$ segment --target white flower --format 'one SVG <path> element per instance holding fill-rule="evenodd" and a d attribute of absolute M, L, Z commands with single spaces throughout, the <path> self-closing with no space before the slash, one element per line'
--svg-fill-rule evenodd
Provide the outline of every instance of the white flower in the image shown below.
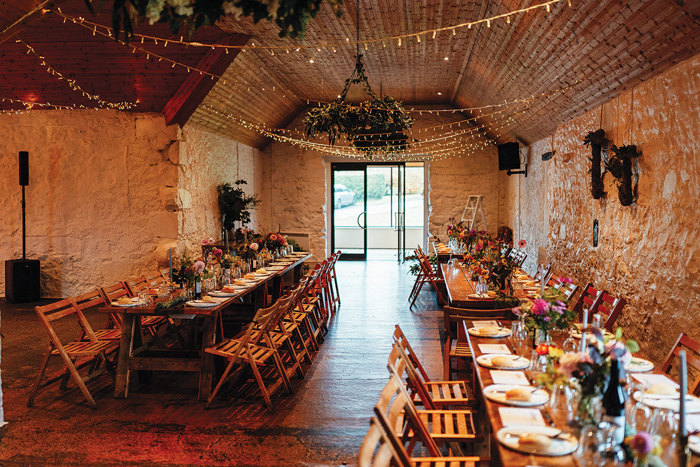
<path fill-rule="evenodd" d="M 167 0 L 169 5 L 175 8 L 175 14 L 182 16 L 191 16 L 194 12 L 194 7 L 190 5 L 192 4 L 192 0 Z"/>
<path fill-rule="evenodd" d="M 152 25 L 159 21 L 164 6 L 165 0 L 149 0 L 149 2 L 147 5 L 145 15 L 148 20 L 150 25 Z"/>
<path fill-rule="evenodd" d="M 261 4 L 262 3 L 267 5 L 267 11 L 272 20 L 275 20 L 277 17 L 277 12 L 279 8 L 279 0 L 261 0 Z"/>
<path fill-rule="evenodd" d="M 241 15 L 243 11 L 242 8 L 236 6 L 233 1 L 224 1 L 222 4 L 222 8 L 224 12 L 224 14 L 228 15 L 229 14 L 235 14 L 237 18 Z"/>

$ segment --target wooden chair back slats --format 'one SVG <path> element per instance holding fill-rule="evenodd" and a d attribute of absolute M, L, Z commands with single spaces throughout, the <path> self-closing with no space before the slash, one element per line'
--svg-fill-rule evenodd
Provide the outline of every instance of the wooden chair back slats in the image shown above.
<path fill-rule="evenodd" d="M 416 369 L 420 374 L 422 378 L 425 382 L 429 382 L 430 379 L 405 335 L 398 324 L 397 324 L 393 335 L 394 341 L 398 343 L 404 351 L 409 358 L 411 362 Z"/>
<path fill-rule="evenodd" d="M 132 297 L 137 295 L 144 290 L 148 289 L 151 285 L 145 276 L 141 276 L 136 279 L 132 281 L 127 282 L 126 284 L 129 290 L 129 293 Z"/>
<path fill-rule="evenodd" d="M 60 319 L 76 315 L 79 326 L 90 341 L 96 342 L 97 340 L 89 323 L 81 311 L 76 305 L 73 298 L 67 298 L 47 305 L 35 307 L 35 311 L 46 331 L 53 345 L 58 348 L 62 348 L 61 340 L 58 334 L 54 329 L 52 323 Z"/>
<path fill-rule="evenodd" d="M 377 419 L 373 417 L 370 421 L 370 427 L 362 443 L 358 457 L 358 467 L 384 467 L 392 465 L 405 466 L 412 466 L 413 464 L 404 447 L 397 443 L 395 435 L 384 430 L 382 426 Z"/>
<path fill-rule="evenodd" d="M 152 273 L 145 276 L 148 283 L 151 287 L 155 287 L 160 285 L 164 283 L 166 281 L 166 277 L 160 272 L 162 271 L 156 271 Z"/>
<path fill-rule="evenodd" d="M 578 299 L 574 307 L 574 311 L 578 312 L 579 321 L 583 321 L 583 313 L 584 307 L 589 309 L 589 316 L 592 316 L 592 311 L 597 304 L 600 298 L 602 291 L 595 288 L 592 283 L 588 283 L 583 289 L 581 294 Z"/>
<path fill-rule="evenodd" d="M 431 456 L 439 456 L 440 452 L 436 442 L 430 435 L 427 429 L 421 420 L 417 410 L 403 384 L 400 377 L 390 368 L 391 373 L 389 381 L 382 391 L 378 401 L 374 408 L 374 412 L 385 431 L 396 433 L 400 432 L 404 435 L 400 438 L 402 443 L 407 439 L 407 434 L 412 431 L 414 435 L 424 446 Z"/>
<path fill-rule="evenodd" d="M 680 354 L 680 350 L 685 350 L 687 365 L 695 371 L 696 376 L 693 382 L 688 384 L 688 389 L 690 393 L 696 396 L 700 396 L 700 342 L 696 341 L 684 333 L 681 333 L 673 346 L 669 352 L 660 369 L 663 373 L 670 374 L 673 364 Z"/>
<path fill-rule="evenodd" d="M 565 283 L 557 281 L 554 288 L 560 291 L 564 294 L 567 304 L 571 300 L 578 288 L 578 286 L 572 283 Z"/>
<path fill-rule="evenodd" d="M 99 289 L 94 289 L 96 290 L 74 297 L 73 298 L 76 306 L 82 311 L 88 310 L 97 307 L 104 305 L 105 301 Z"/>
<path fill-rule="evenodd" d="M 127 285 L 123 282 L 119 282 L 111 286 L 102 288 L 101 287 L 100 291 L 106 303 L 110 303 L 120 298 L 125 296 L 129 297 L 133 297 Z"/>
<path fill-rule="evenodd" d="M 422 255 L 419 259 L 419 263 L 422 271 L 425 276 L 431 284 L 436 292 L 438 297 L 439 303 L 442 304 L 447 303 L 441 290 L 438 284 L 439 280 L 436 276 L 432 268 L 432 266 L 428 258 Z"/>
<path fill-rule="evenodd" d="M 512 261 L 515 267 L 521 268 L 524 263 L 528 255 L 522 250 L 514 248 L 511 248 L 507 255 Z"/>
<path fill-rule="evenodd" d="M 606 317 L 604 327 L 607 330 L 613 332 L 616 323 L 621 314 L 622 310 L 626 304 L 626 299 L 619 297 L 614 297 L 604 291 L 601 295 L 600 299 L 595 310 L 596 312 L 600 313 Z"/>

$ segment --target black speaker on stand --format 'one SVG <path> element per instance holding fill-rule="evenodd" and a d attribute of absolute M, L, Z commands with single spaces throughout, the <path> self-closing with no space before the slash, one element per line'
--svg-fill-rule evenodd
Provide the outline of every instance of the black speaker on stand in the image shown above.
<path fill-rule="evenodd" d="M 5 263 L 5 289 L 6 299 L 11 303 L 17 303 L 34 302 L 40 300 L 40 260 L 28 260 L 26 257 L 26 207 L 25 188 L 29 183 L 28 151 L 19 151 L 19 181 L 22 191 L 22 200 L 21 204 L 22 214 L 22 259 L 8 260 Z"/>

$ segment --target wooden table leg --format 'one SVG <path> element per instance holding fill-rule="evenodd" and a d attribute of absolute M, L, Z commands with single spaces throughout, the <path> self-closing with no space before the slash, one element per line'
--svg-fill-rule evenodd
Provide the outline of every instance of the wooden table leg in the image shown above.
<path fill-rule="evenodd" d="M 139 316 L 125 313 L 122 325 L 119 353 L 118 357 L 115 381 L 115 398 L 126 398 L 128 395 L 129 380 L 130 372 L 128 367 L 130 358 L 133 351 L 133 339 L 135 331 L 135 320 Z"/>
<path fill-rule="evenodd" d="M 215 315 L 204 318 L 204 326 L 202 338 L 201 365 L 199 381 L 198 401 L 207 401 L 211 393 L 212 383 L 215 365 L 214 364 L 214 355 L 205 352 L 204 349 L 211 346 L 216 343 L 216 324 L 219 318 L 218 311 Z"/>

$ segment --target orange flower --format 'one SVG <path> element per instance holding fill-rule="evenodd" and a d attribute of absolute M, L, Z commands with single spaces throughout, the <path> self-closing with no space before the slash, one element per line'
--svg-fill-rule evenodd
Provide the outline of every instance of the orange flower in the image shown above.
<path fill-rule="evenodd" d="M 549 353 L 549 345 L 547 344 L 539 344 L 536 348 L 536 350 L 537 354 L 541 356 L 548 355 Z"/>

